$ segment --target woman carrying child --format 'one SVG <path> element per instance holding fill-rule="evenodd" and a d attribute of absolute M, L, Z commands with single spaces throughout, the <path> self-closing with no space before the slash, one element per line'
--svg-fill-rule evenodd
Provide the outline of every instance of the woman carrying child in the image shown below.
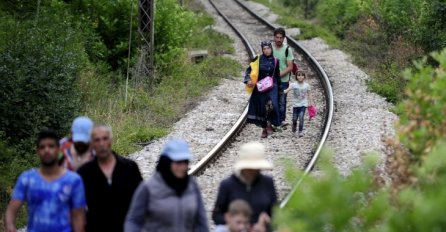
<path fill-rule="evenodd" d="M 303 137 L 304 122 L 304 118 L 306 109 L 312 102 L 312 98 L 310 89 L 310 85 L 305 81 L 306 77 L 305 73 L 301 71 L 298 71 L 295 76 L 297 82 L 291 84 L 288 89 L 284 91 L 285 94 L 292 91 L 293 114 L 292 123 L 293 123 L 292 128 L 292 132 L 295 133 L 297 125 L 297 120 L 299 120 L 299 128 L 298 133 L 299 137 Z"/>
<path fill-rule="evenodd" d="M 271 41 L 261 41 L 262 54 L 255 59 L 255 60 L 246 71 L 244 81 L 247 86 L 247 90 L 252 93 L 250 98 L 247 119 L 247 123 L 251 123 L 263 128 L 261 138 L 265 138 L 273 133 L 272 125 L 276 126 L 280 126 L 279 107 L 279 95 L 281 83 L 280 72 L 278 63 L 279 61 L 273 55 Z M 259 91 L 257 84 L 265 78 L 272 78 L 273 82 L 272 89 L 265 91 Z M 257 64 L 253 70 L 253 63 L 257 62 Z M 253 73 L 255 73 L 255 77 L 253 80 Z"/>

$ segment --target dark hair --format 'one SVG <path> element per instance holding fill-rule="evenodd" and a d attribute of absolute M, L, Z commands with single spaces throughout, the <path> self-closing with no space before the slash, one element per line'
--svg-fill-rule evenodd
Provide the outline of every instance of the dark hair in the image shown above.
<path fill-rule="evenodd" d="M 295 76 L 295 77 L 297 81 L 297 77 L 300 76 L 304 76 L 304 79 L 306 79 L 306 73 L 302 71 L 298 71 Z"/>
<path fill-rule="evenodd" d="M 278 35 L 276 34 L 281 34 L 285 37 L 286 36 L 285 29 L 281 27 L 279 27 L 275 29 L 274 32 L 274 36 Z"/>
<path fill-rule="evenodd" d="M 36 144 L 38 147 L 40 143 L 43 139 L 50 139 L 54 140 L 58 148 L 59 146 L 59 141 L 60 139 L 58 135 L 53 131 L 49 129 L 43 129 L 45 130 L 41 130 L 37 135 L 37 139 Z"/>

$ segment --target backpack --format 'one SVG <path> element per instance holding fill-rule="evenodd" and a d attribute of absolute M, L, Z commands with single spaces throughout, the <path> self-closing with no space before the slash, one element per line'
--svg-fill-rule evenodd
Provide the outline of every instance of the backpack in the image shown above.
<path fill-rule="evenodd" d="M 294 58 L 292 62 L 293 64 L 291 73 L 294 75 L 296 75 L 297 71 L 298 71 L 298 67 L 295 61 L 295 60 Z M 287 46 L 285 53 L 286 58 L 288 57 L 289 51 L 289 46 Z"/>

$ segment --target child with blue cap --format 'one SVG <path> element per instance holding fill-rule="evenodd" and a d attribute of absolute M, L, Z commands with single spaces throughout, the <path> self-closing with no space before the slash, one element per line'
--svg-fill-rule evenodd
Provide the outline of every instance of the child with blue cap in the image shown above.
<path fill-rule="evenodd" d="M 62 151 L 63 155 L 61 162 L 64 166 L 70 170 L 75 171 L 81 166 L 87 162 L 93 160 L 94 156 L 93 152 L 90 145 L 91 136 L 91 132 L 94 125 L 93 121 L 89 117 L 81 116 L 74 119 L 71 129 L 71 137 L 65 138 L 60 141 L 60 150 Z"/>

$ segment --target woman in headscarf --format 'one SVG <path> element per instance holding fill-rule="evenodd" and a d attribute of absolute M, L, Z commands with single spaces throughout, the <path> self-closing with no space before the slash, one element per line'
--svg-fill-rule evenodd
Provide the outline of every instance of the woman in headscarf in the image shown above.
<path fill-rule="evenodd" d="M 258 142 L 250 142 L 242 146 L 239 152 L 239 158 L 235 165 L 235 169 L 234 174 L 223 180 L 220 185 L 214 209 L 212 215 L 213 222 L 217 225 L 226 224 L 224 215 L 228 210 L 229 205 L 233 200 L 241 199 L 248 202 L 252 210 L 252 215 L 250 221 L 251 224 L 256 230 L 258 227 L 269 228 L 266 224 L 271 216 L 272 210 L 277 201 L 277 197 L 273 179 L 269 176 L 263 175 L 260 170 L 268 169 L 272 169 L 272 164 L 265 159 L 265 146 Z"/>
<path fill-rule="evenodd" d="M 255 59 L 246 70 L 245 75 L 244 82 L 247 86 L 247 90 L 252 93 L 250 98 L 247 119 L 247 123 L 251 123 L 263 128 L 261 135 L 261 138 L 265 138 L 273 133 L 272 125 L 276 126 L 280 126 L 279 107 L 279 95 L 281 83 L 279 65 L 279 61 L 273 55 L 272 45 L 271 41 L 263 41 L 261 44 L 262 50 L 262 54 Z M 256 83 L 269 76 L 273 78 L 273 88 L 265 92 L 259 92 Z M 258 65 L 252 65 L 257 62 Z M 258 69 L 257 71 L 252 69 Z"/>
<path fill-rule="evenodd" d="M 158 231 L 162 232 L 167 231 L 197 231 L 204 232 L 209 231 L 203 202 L 199 188 L 194 178 L 187 175 L 188 167 L 191 156 L 188 145 L 184 140 L 169 140 L 165 146 L 160 157 L 157 165 L 155 174 L 145 182 L 141 183 L 133 196 L 131 205 L 126 217 L 125 228 L 125 232 L 134 232 L 147 231 L 154 232 Z"/>

